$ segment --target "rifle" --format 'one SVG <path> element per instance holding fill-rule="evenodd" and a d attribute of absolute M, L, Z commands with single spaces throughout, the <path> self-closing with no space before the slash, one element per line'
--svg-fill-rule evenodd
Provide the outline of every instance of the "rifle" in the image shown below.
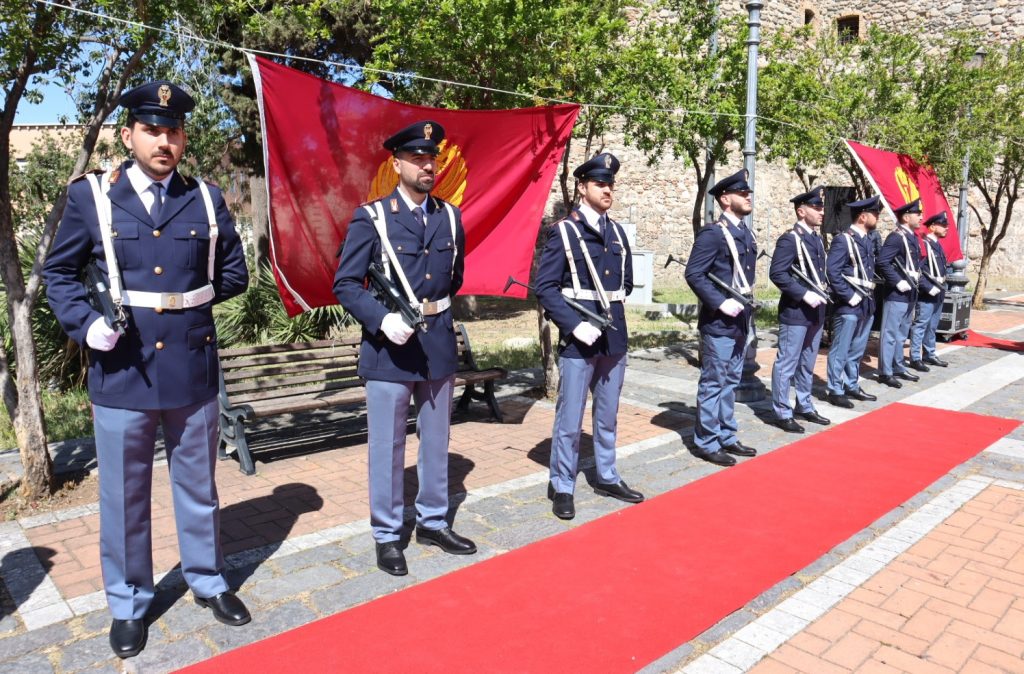
<path fill-rule="evenodd" d="M 872 297 L 871 291 L 859 285 L 861 282 L 857 279 L 843 273 L 843 277 L 854 290 L 855 292 L 859 294 L 864 298 Z"/>
<path fill-rule="evenodd" d="M 586 320 L 602 331 L 608 329 L 617 330 L 613 324 L 613 318 L 607 314 L 598 314 L 590 310 L 575 300 L 563 295 L 564 300 L 582 319 Z M 507 292 L 512 285 L 519 285 L 536 294 L 536 292 L 532 286 L 518 281 L 510 275 L 502 292 Z"/>
<path fill-rule="evenodd" d="M 820 287 L 795 264 L 790 267 L 790 272 L 810 288 L 809 289 L 823 297 L 827 304 L 834 304 L 827 291 Z"/>
<path fill-rule="evenodd" d="M 919 290 L 919 282 L 905 269 L 903 265 L 899 264 L 894 261 L 893 264 L 896 268 L 899 273 L 903 276 L 914 290 Z"/>
<path fill-rule="evenodd" d="M 93 259 L 84 268 L 84 280 L 87 292 L 87 298 L 90 305 L 97 311 L 102 314 L 109 327 L 120 336 L 124 336 L 127 325 L 127 317 L 122 306 L 115 304 L 111 296 L 107 279 Z"/>
<path fill-rule="evenodd" d="M 944 282 L 940 282 L 938 278 L 933 276 L 928 272 L 921 270 L 921 274 L 927 279 L 935 286 L 940 288 L 941 290 L 946 291 L 947 287 Z"/>
<path fill-rule="evenodd" d="M 386 276 L 382 267 L 379 263 L 372 263 L 368 269 L 368 277 L 378 296 L 391 308 L 397 311 L 408 325 L 423 332 L 427 332 L 427 323 L 418 305 L 414 307 L 402 294 L 396 284 Z"/>
<path fill-rule="evenodd" d="M 745 307 L 755 311 L 760 308 L 761 304 L 755 300 L 747 297 L 721 279 L 715 274 L 709 272 L 705 274 L 711 282 L 732 298 L 739 302 Z M 685 267 L 688 262 L 670 254 L 665 264 L 666 268 L 673 262 Z"/>

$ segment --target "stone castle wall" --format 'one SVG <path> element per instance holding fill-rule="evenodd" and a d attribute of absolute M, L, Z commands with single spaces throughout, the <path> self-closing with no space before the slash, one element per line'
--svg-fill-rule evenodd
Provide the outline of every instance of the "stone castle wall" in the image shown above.
<path fill-rule="evenodd" d="M 696 190 L 696 175 L 687 161 L 674 159 L 667 153 L 650 167 L 642 152 L 625 144 L 621 133 L 614 130 L 596 143 L 592 151 L 610 151 L 621 160 L 611 215 L 618 220 L 636 224 L 636 248 L 654 252 L 654 288 L 682 286 L 681 267 L 663 268 L 669 254 L 686 256 L 693 242 L 692 213 Z M 788 0 L 784 2 L 767 0 L 760 16 L 765 32 L 778 27 L 804 25 L 806 9 L 813 11 L 818 24 L 855 13 L 861 14 L 861 29 L 874 22 L 892 31 L 915 22 L 925 30 L 941 32 L 955 28 L 974 27 L 990 30 L 993 40 L 1010 41 L 1024 36 L 1024 0 L 920 0 L 913 2 L 906 0 Z M 794 222 L 790 197 L 805 191 L 800 179 L 783 165 L 758 161 L 756 168 L 754 230 L 759 247 L 771 251 L 778 236 Z M 990 276 L 1022 278 L 1019 261 L 1024 259 L 1024 212 L 1018 212 L 990 268 Z M 547 222 L 561 215 L 562 193 L 556 178 L 546 210 Z M 976 261 L 981 254 L 979 221 L 972 214 L 968 257 Z M 742 152 L 735 146 L 726 165 L 716 168 L 719 179 L 742 168 Z M 844 173 L 838 170 L 820 177 L 818 185 L 849 185 Z M 746 13 L 743 0 L 723 0 L 722 13 Z M 574 141 L 569 162 L 570 170 L 584 161 L 582 144 Z M 947 195 L 952 211 L 957 212 L 958 185 L 947 185 Z M 893 226 L 891 218 L 884 214 L 879 228 L 886 234 Z M 767 260 L 759 262 L 758 279 L 767 280 Z M 981 206 L 981 196 L 971 193 L 970 203 Z M 968 272 L 976 271 L 976 262 L 972 262 Z"/>

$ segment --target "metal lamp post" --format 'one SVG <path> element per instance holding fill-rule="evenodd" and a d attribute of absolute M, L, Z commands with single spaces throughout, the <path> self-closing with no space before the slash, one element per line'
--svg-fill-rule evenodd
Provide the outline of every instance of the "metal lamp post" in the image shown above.
<path fill-rule="evenodd" d="M 746 3 L 748 14 L 748 38 L 746 42 L 748 49 L 747 80 L 747 95 L 745 123 L 744 166 L 748 173 L 748 183 L 753 190 L 755 185 L 756 133 L 757 97 L 758 77 L 758 55 L 760 40 L 760 12 L 765 2 L 754 0 Z M 757 343 L 756 327 L 752 318 L 751 325 L 751 338 L 746 349 L 741 380 L 736 390 L 736 400 L 740 402 L 756 402 L 766 398 L 765 386 L 756 376 L 759 366 L 756 361 Z M 746 219 L 746 226 L 752 230 L 753 212 Z M 756 194 L 755 190 L 751 195 L 752 205 Z"/>
<path fill-rule="evenodd" d="M 717 0 L 712 0 L 712 10 L 713 31 L 710 38 L 709 49 L 709 58 L 714 59 L 718 52 L 718 24 L 719 10 Z M 712 141 L 710 137 L 706 141 L 706 163 L 708 170 L 706 181 L 708 189 L 715 183 L 715 167 L 713 162 Z M 715 199 L 709 192 L 705 191 L 703 224 L 715 222 Z M 716 82 L 717 80 L 717 69 L 716 71 Z"/>
<path fill-rule="evenodd" d="M 961 250 L 963 254 L 963 258 L 951 264 L 953 271 L 947 279 L 951 292 L 964 292 L 968 281 L 966 270 L 968 263 L 969 215 L 968 206 L 969 177 L 971 156 L 969 144 L 965 152 L 962 169 L 962 179 L 960 188 L 957 218 L 957 226 Z M 987 54 L 983 47 L 978 47 L 966 68 L 973 70 L 981 67 Z M 970 119 L 972 110 L 968 107 L 966 117 Z"/>

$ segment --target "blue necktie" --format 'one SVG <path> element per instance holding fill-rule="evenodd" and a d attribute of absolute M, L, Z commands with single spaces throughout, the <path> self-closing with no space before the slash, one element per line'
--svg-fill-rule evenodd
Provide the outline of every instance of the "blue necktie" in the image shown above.
<path fill-rule="evenodd" d="M 420 206 L 416 206 L 412 212 L 414 217 L 420 226 L 425 226 L 424 214 L 423 210 Z"/>
<path fill-rule="evenodd" d="M 150 210 L 150 215 L 155 224 L 160 224 L 160 215 L 162 208 L 162 190 L 163 186 L 160 182 L 155 182 L 150 186 L 154 194 L 154 201 Z"/>

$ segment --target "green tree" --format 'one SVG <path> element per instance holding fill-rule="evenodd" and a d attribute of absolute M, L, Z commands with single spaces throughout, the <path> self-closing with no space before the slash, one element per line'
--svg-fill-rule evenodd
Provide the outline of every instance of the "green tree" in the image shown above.
<path fill-rule="evenodd" d="M 66 202 L 66 191 L 63 187 L 43 220 L 28 274 L 23 273 L 18 235 L 29 224 L 15 221 L 12 205 L 10 135 L 20 101 L 40 99 L 39 84 L 53 82 L 79 94 L 76 116 L 85 130 L 70 173 L 60 184 L 89 167 L 102 123 L 116 107 L 118 98 L 132 76 L 138 72 L 160 36 L 156 31 L 108 22 L 51 5 L 27 2 L 10 6 L 0 23 L 0 98 L 0 277 L 6 290 L 7 314 L 13 354 L 5 348 L 0 355 L 0 394 L 15 429 L 24 469 L 21 492 L 30 499 L 47 493 L 52 481 L 52 464 L 47 450 L 45 422 L 42 411 L 36 348 L 32 332 L 32 315 L 41 287 L 41 268 Z M 107 16 L 162 26 L 177 14 L 195 14 L 196 3 L 189 1 L 155 3 L 139 0 L 129 7 L 107 0 L 65 3 L 69 7 L 89 10 Z"/>

